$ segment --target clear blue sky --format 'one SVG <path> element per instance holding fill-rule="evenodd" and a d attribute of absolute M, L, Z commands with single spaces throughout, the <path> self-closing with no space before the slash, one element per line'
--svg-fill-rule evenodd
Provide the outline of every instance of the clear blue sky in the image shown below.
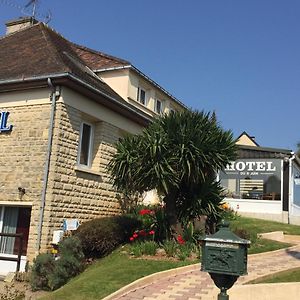
<path fill-rule="evenodd" d="M 224 128 L 231 129 L 236 137 L 243 131 L 253 135 L 261 146 L 294 149 L 300 138 L 300 0 L 292 0 L 140 0 L 91 0 L 87 1 L 57 0 L 41 0 L 38 12 L 45 13 L 49 8 L 52 13 L 52 19 L 49 25 L 71 41 L 126 59 L 165 88 L 189 107 L 204 111 L 216 110 L 218 120 Z M 4 23 L 22 15 L 18 8 L 3 3 L 7 1 L 21 6 L 27 4 L 27 0 L 0 0 L 0 35 L 4 35 L 5 29 Z"/>

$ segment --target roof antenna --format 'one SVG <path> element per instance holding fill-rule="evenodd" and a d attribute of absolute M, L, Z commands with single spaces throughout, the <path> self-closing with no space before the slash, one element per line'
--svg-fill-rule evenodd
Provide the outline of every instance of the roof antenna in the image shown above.
<path fill-rule="evenodd" d="M 29 0 L 29 1 L 25 6 L 24 8 L 26 9 L 27 8 L 31 6 L 32 6 L 32 12 L 31 16 L 34 20 L 35 19 L 36 13 L 37 2 L 40 0 Z"/>
<path fill-rule="evenodd" d="M 52 17 L 51 11 L 49 11 L 46 13 L 40 13 L 38 10 L 38 8 L 40 0 L 27 0 L 28 2 L 25 6 L 21 6 L 14 2 L 16 1 L 12 0 L 0 0 L 0 4 L 4 4 L 12 7 L 19 10 L 23 14 L 29 16 L 33 19 L 37 19 L 38 17 L 44 21 L 47 24 L 51 21 Z M 31 8 L 32 5 L 32 10 Z"/>
<path fill-rule="evenodd" d="M 51 20 L 52 18 L 52 14 L 50 10 L 49 9 L 47 13 L 44 17 L 44 20 L 47 25 Z"/>

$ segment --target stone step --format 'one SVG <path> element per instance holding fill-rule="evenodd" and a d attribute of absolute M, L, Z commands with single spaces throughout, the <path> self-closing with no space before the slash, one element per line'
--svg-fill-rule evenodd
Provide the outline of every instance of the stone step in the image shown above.
<path fill-rule="evenodd" d="M 258 237 L 262 238 L 269 239 L 277 241 L 284 241 L 284 236 L 283 231 L 273 231 L 275 232 L 271 232 L 259 234 L 258 233 Z"/>

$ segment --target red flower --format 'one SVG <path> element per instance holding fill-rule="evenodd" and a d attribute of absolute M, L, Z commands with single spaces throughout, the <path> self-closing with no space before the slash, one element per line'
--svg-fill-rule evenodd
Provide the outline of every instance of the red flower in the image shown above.
<path fill-rule="evenodd" d="M 139 211 L 139 214 L 142 215 L 148 215 L 152 213 L 153 211 L 149 209 L 143 209 Z"/>
<path fill-rule="evenodd" d="M 140 230 L 139 232 L 140 236 L 146 236 L 146 234 L 145 230 Z"/>
<path fill-rule="evenodd" d="M 177 240 L 177 242 L 181 245 L 185 244 L 185 240 L 183 239 L 181 235 L 178 235 Z"/>
<path fill-rule="evenodd" d="M 134 237 L 130 237 L 130 241 L 134 241 Z"/>
<path fill-rule="evenodd" d="M 154 229 L 153 231 L 152 229 L 150 232 L 149 230 L 149 235 L 154 235 L 155 233 Z"/>
<path fill-rule="evenodd" d="M 138 236 L 137 232 L 136 234 L 135 232 L 133 235 L 133 238 L 137 238 Z"/>

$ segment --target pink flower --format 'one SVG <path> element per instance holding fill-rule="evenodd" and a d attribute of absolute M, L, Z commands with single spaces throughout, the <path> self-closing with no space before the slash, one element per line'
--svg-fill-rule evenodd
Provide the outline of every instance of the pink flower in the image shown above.
<path fill-rule="evenodd" d="M 152 229 L 150 232 L 149 230 L 149 235 L 154 235 L 155 233 L 154 229 L 153 231 Z"/>
<path fill-rule="evenodd" d="M 133 238 L 137 238 L 138 236 L 137 232 L 136 234 L 135 232 L 133 235 Z"/>
<path fill-rule="evenodd" d="M 131 242 L 134 241 L 134 237 L 130 237 L 130 240 Z"/>

